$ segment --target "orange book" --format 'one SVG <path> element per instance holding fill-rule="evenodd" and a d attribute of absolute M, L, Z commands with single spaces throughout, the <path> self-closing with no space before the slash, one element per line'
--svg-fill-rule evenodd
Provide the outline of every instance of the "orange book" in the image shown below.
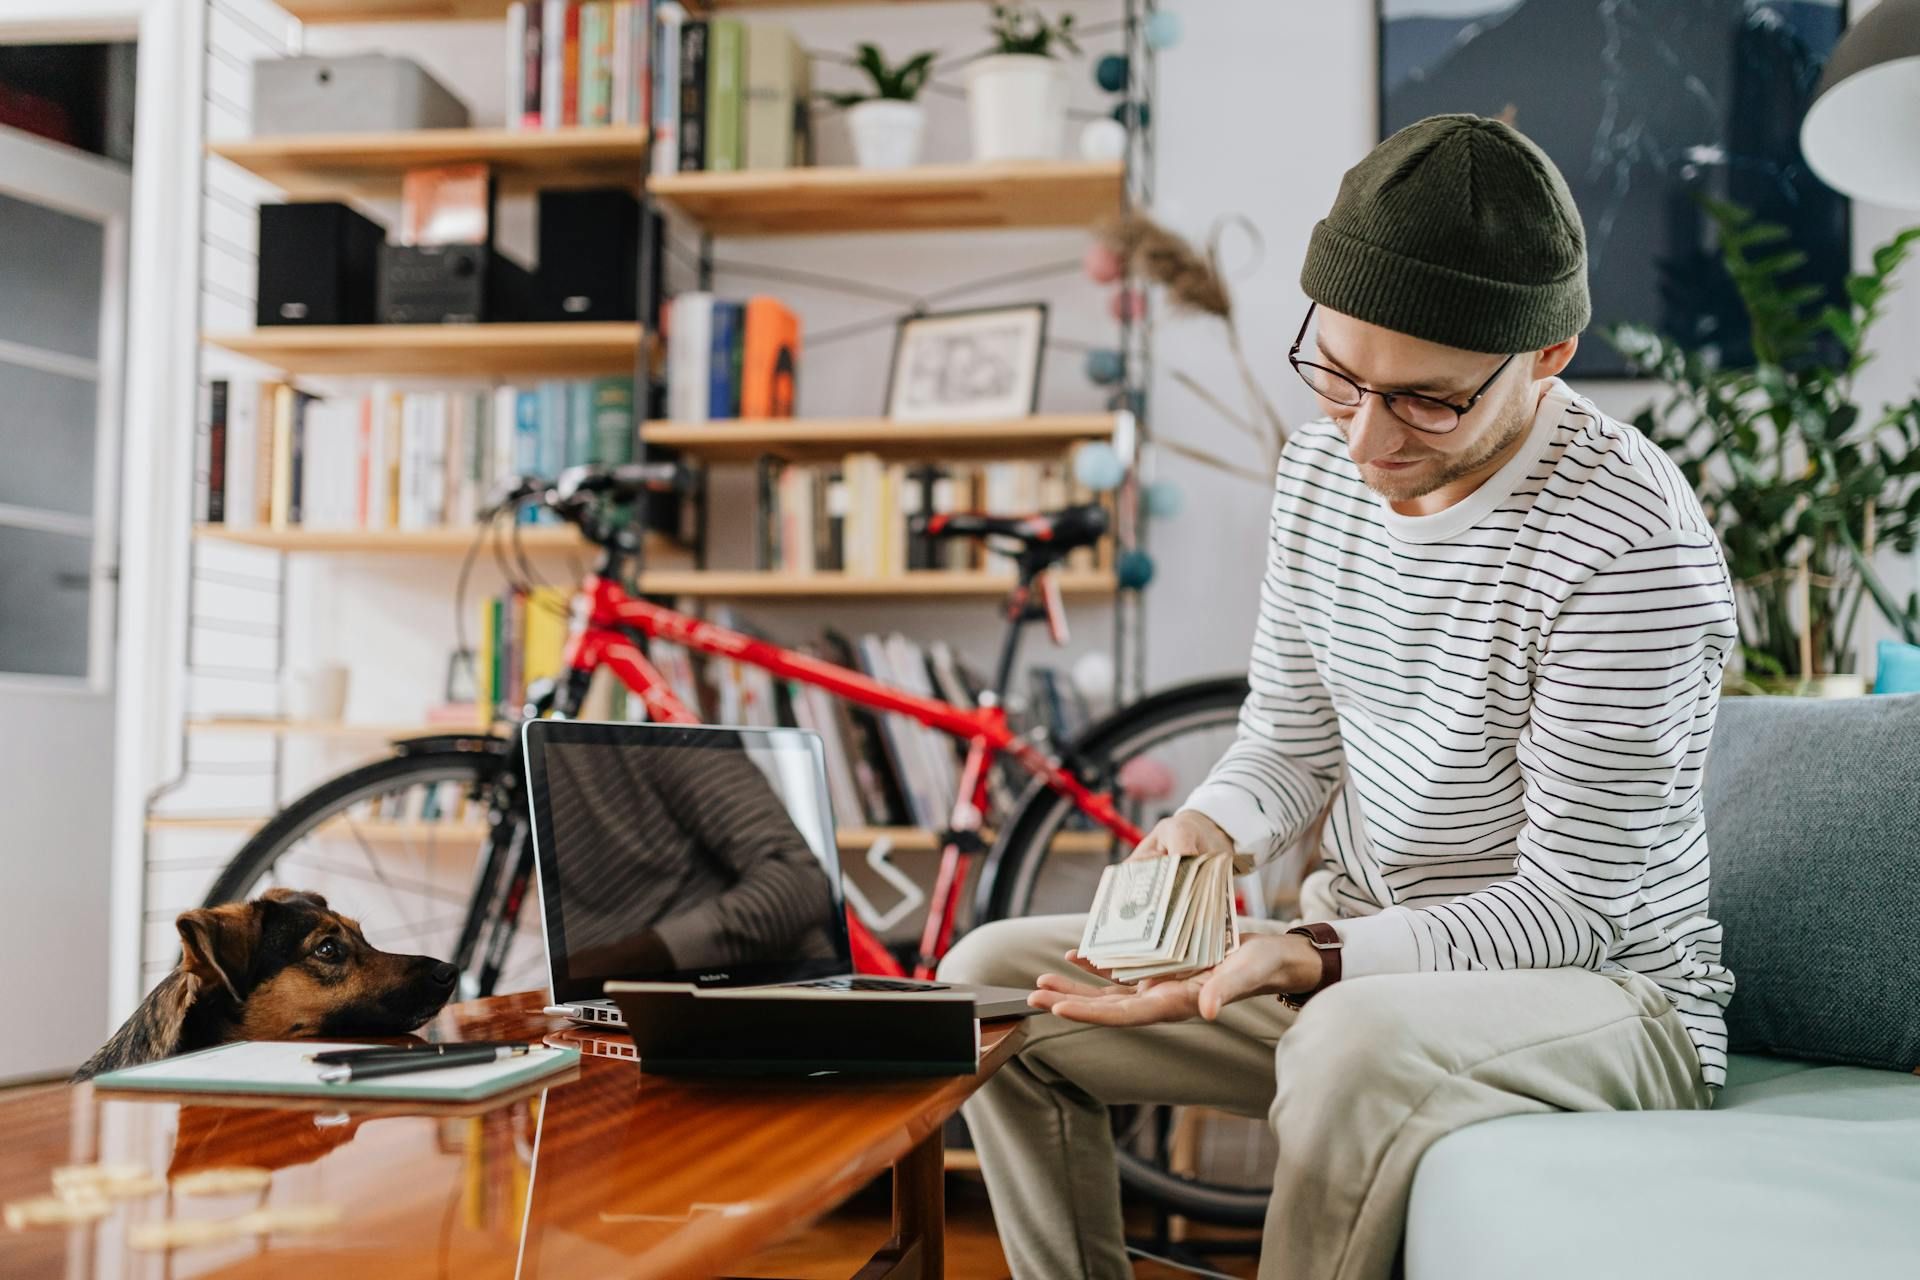
<path fill-rule="evenodd" d="M 740 418 L 793 418 L 795 410 L 797 367 L 801 346 L 801 327 L 798 317 L 777 299 L 762 295 L 749 298 L 745 310 L 745 333 L 742 358 Z"/>

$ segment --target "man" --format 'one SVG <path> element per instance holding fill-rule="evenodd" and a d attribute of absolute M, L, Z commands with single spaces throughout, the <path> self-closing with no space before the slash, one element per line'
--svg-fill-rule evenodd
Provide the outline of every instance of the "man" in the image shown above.
<path fill-rule="evenodd" d="M 1267 1115 L 1279 1143 L 1259 1275 L 1333 1280 L 1391 1274 L 1416 1162 L 1437 1137 L 1480 1119 L 1558 1109 L 1707 1108 L 1724 1072 L 1723 1010 L 1733 986 L 1707 906 L 1708 867 L 1700 784 L 1724 661 L 1736 635 L 1728 576 L 1715 536 L 1675 467 L 1635 429 L 1610 420 L 1559 380 L 1589 316 L 1583 227 L 1561 175 L 1539 149 L 1504 122 L 1444 114 L 1400 130 L 1348 172 L 1308 248 L 1300 282 L 1311 301 L 1294 364 L 1328 416 L 1294 435 L 1279 466 L 1249 683 L 1236 741 L 1177 813 L 1155 826 L 1134 857 L 1225 851 L 1265 859 L 1317 825 L 1324 859 L 1301 888 L 1302 927 L 1253 933 L 1218 967 L 1197 977 L 1120 986 L 1092 980 L 1075 954 L 1080 916 L 993 923 L 968 935 L 941 970 L 958 981 L 1038 983 L 1028 1045 L 965 1108 L 1014 1275 L 1022 1280 L 1129 1276 L 1106 1105 L 1155 1101 Z"/>

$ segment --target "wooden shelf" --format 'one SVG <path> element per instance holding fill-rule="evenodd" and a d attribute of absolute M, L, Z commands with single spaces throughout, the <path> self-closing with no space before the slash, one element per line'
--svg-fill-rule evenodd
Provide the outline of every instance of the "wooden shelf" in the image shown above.
<path fill-rule="evenodd" d="M 196 536 L 208 540 L 286 552 L 350 554 L 435 554 L 464 553 L 481 533 L 477 526 L 411 530 L 327 529 L 252 527 L 238 528 L 206 524 L 196 526 Z M 572 526 L 525 526 L 518 537 L 522 547 L 529 551 L 588 551 L 591 547 Z M 664 551 L 666 545 L 656 539 L 654 547 Z"/>
<path fill-rule="evenodd" d="M 648 131 L 643 125 L 548 130 L 442 129 L 395 132 L 269 136 L 210 144 L 208 150 L 296 196 L 355 196 L 370 198 L 396 195 L 406 169 L 475 162 L 491 165 L 502 190 L 517 192 L 559 187 L 626 185 L 638 190 L 644 170 Z"/>
<path fill-rule="evenodd" d="M 474 723 L 408 724 L 381 724 L 326 721 L 299 721 L 261 717 L 215 717 L 187 721 L 188 733 L 257 734 L 276 737 L 295 736 L 319 738 L 388 740 L 437 734 L 477 734 L 486 732 L 485 727 Z"/>
<path fill-rule="evenodd" d="M 208 343 L 298 375 L 407 375 L 478 378 L 511 375 L 578 377 L 631 374 L 642 330 L 638 324 L 619 322 L 556 322 L 455 325 L 270 326 L 243 333 L 208 335 Z"/>
<path fill-rule="evenodd" d="M 897 423 L 884 418 L 731 420 L 706 423 L 650 422 L 643 429 L 648 444 L 675 447 L 694 459 L 710 462 L 749 462 L 768 455 L 795 462 L 836 460 L 849 452 L 870 451 L 892 460 L 1056 457 L 1077 443 L 1110 438 L 1115 423 L 1112 414 L 1038 416 L 997 422 L 922 424 Z"/>
<path fill-rule="evenodd" d="M 441 21 L 490 21 L 502 19 L 509 0 L 285 0 L 279 7 L 305 24 Z M 697 12 L 703 10 L 795 9 L 830 5 L 927 3 L 935 0 L 709 0 L 705 5 L 696 0 L 688 7 Z"/>
<path fill-rule="evenodd" d="M 832 167 L 721 173 L 693 172 L 649 179 L 653 197 L 718 235 L 789 235 L 873 231 L 907 231 L 1089 226 L 1121 209 L 1123 176 L 1120 162 L 1039 161 L 926 166 L 895 171 Z"/>
<path fill-rule="evenodd" d="M 1000 597 L 1013 587 L 1013 580 L 1007 575 L 973 571 L 914 571 L 900 575 L 877 577 L 851 576 L 833 571 L 804 575 L 749 571 L 691 571 L 650 571 L 641 584 L 647 594 L 732 599 L 876 599 Z M 1058 574 L 1062 592 L 1085 595 L 1111 593 L 1116 589 L 1111 571 L 1071 571 Z"/>
<path fill-rule="evenodd" d="M 847 828 L 838 832 L 838 843 L 842 851 L 863 853 L 883 837 L 891 840 L 894 852 L 923 853 L 938 852 L 941 848 L 935 832 L 919 828 L 889 828 Z M 1064 854 L 1105 856 L 1110 850 L 1112 841 L 1109 834 L 1101 831 L 1066 831 L 1057 834 L 1053 841 L 1054 851 Z M 982 832 L 982 838 L 990 847 L 994 840 L 994 832 Z"/>

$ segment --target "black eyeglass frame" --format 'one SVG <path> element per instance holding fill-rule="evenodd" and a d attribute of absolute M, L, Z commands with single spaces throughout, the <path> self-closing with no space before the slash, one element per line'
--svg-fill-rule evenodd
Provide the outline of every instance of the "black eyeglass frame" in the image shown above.
<path fill-rule="evenodd" d="M 1289 361 L 1295 371 L 1316 395 L 1321 394 L 1302 370 L 1303 365 L 1323 372 L 1352 386 L 1361 396 L 1350 407 L 1358 407 L 1368 394 L 1380 396 L 1390 412 L 1394 412 L 1394 400 L 1402 398 L 1418 399 L 1450 409 L 1455 415 L 1453 425 L 1443 429 L 1421 427 L 1409 422 L 1398 414 L 1393 415 L 1410 429 L 1430 435 L 1447 434 L 1458 429 L 1461 422 L 1519 353 L 1509 354 L 1484 382 L 1461 404 L 1412 391 L 1382 391 L 1363 386 L 1350 377 L 1327 366 L 1298 358 L 1306 333 L 1318 304 L 1314 302 L 1310 305 L 1288 354 Z"/>

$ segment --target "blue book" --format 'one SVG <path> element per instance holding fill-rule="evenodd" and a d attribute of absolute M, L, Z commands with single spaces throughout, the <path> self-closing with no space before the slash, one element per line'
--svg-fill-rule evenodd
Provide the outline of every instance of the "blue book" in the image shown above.
<path fill-rule="evenodd" d="M 594 419 L 590 383 L 585 381 L 572 381 L 565 384 L 566 422 L 567 426 L 564 456 L 566 466 L 585 465 L 594 460 Z"/>
<path fill-rule="evenodd" d="M 739 410 L 739 376 L 741 345 L 744 335 L 744 303 L 715 300 L 712 306 L 711 340 L 709 370 L 709 420 L 738 418 Z"/>
<path fill-rule="evenodd" d="M 538 390 L 520 390 L 516 396 L 514 464 L 515 471 L 521 475 L 534 475 L 540 472 L 539 426 L 540 396 Z M 520 523 L 536 523 L 538 513 L 534 508 L 522 507 L 519 514 Z"/>

